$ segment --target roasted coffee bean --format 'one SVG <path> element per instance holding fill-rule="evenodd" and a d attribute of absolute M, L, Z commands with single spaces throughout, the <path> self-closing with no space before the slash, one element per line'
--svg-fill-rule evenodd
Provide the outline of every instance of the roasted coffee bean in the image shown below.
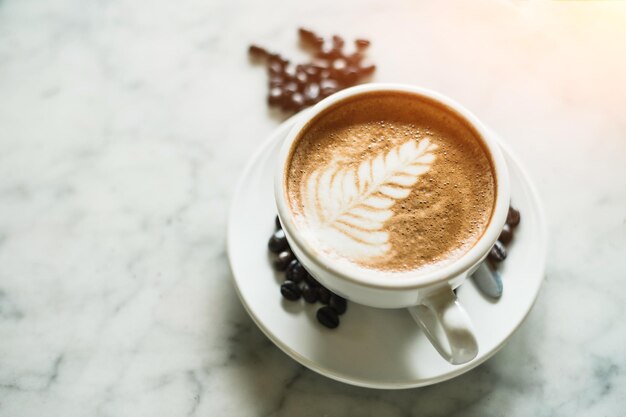
<path fill-rule="evenodd" d="M 326 288 L 320 285 L 316 288 L 317 292 L 317 295 L 320 302 L 325 305 L 329 303 L 331 295 L 331 292 Z"/>
<path fill-rule="evenodd" d="M 298 32 L 300 39 L 302 42 L 307 44 L 314 45 L 316 40 L 318 37 L 314 32 L 308 29 L 304 28 L 300 28 L 299 27 Z"/>
<path fill-rule="evenodd" d="M 339 85 L 337 81 L 333 79 L 325 79 L 320 82 L 320 88 L 323 89 L 331 88 L 336 89 L 340 86 Z"/>
<path fill-rule="evenodd" d="M 504 244 L 504 245 L 508 245 L 511 241 L 513 238 L 513 231 L 512 227 L 508 224 L 505 224 L 498 238 L 498 240 Z"/>
<path fill-rule="evenodd" d="M 249 54 L 252 58 L 259 59 L 267 58 L 268 54 L 268 51 L 261 47 L 253 44 L 249 46 L 249 51 L 248 49 Z"/>
<path fill-rule="evenodd" d="M 286 66 L 283 71 L 283 75 L 286 80 L 292 81 L 296 82 L 296 75 L 297 73 L 295 67 L 291 66 Z"/>
<path fill-rule="evenodd" d="M 289 264 L 286 269 L 285 274 L 285 279 L 291 281 L 298 283 L 302 282 L 303 278 L 296 273 L 297 269 L 301 267 L 301 265 L 297 258 L 294 258 Z"/>
<path fill-rule="evenodd" d="M 304 97 L 301 93 L 297 92 L 291 95 L 291 103 L 289 107 L 293 108 L 295 110 L 299 110 L 304 107 L 305 101 Z"/>
<path fill-rule="evenodd" d="M 328 328 L 332 329 L 336 328 L 339 324 L 339 318 L 337 314 L 333 309 L 328 306 L 325 306 L 318 309 L 316 316 L 319 323 Z"/>
<path fill-rule="evenodd" d="M 345 59 L 339 58 L 335 60 L 334 60 L 332 65 L 333 75 L 342 74 L 343 72 L 347 67 L 347 62 Z"/>
<path fill-rule="evenodd" d="M 284 97 L 284 92 L 282 88 L 278 87 L 273 87 L 270 91 L 268 95 L 268 103 L 271 105 L 277 105 L 281 103 L 283 101 Z"/>
<path fill-rule="evenodd" d="M 288 248 L 288 243 L 284 231 L 280 229 L 274 232 L 268 243 L 268 249 L 273 253 L 278 253 L 283 251 Z"/>
<path fill-rule="evenodd" d="M 284 85 L 284 90 L 286 94 L 290 96 L 295 93 L 298 92 L 298 86 L 296 82 L 291 81 Z"/>
<path fill-rule="evenodd" d="M 505 260 L 507 256 L 507 252 L 505 247 L 503 243 L 499 241 L 497 241 L 491 249 L 488 256 L 489 258 L 490 259 L 497 262 L 501 262 Z"/>
<path fill-rule="evenodd" d="M 339 85 L 337 81 L 333 79 L 323 79 L 320 83 L 320 96 L 323 98 L 327 97 L 332 94 L 333 94 L 338 91 L 339 91 Z"/>
<path fill-rule="evenodd" d="M 297 259 L 293 259 L 286 269 L 286 279 L 293 281 L 297 283 L 301 283 L 310 275 Z"/>
<path fill-rule="evenodd" d="M 359 50 L 363 50 L 369 47 L 370 45 L 370 41 L 365 39 L 356 39 L 354 42 L 357 49 Z"/>
<path fill-rule="evenodd" d="M 359 72 L 358 68 L 354 67 L 347 67 L 343 74 L 343 78 L 346 85 L 351 85 L 355 84 L 358 80 L 359 76 Z"/>
<path fill-rule="evenodd" d="M 312 287 L 305 283 L 301 285 L 301 288 L 302 296 L 307 303 L 314 303 L 318 300 L 318 296 L 317 291 L 315 287 Z"/>
<path fill-rule="evenodd" d="M 323 70 L 328 69 L 332 66 L 332 62 L 329 61 L 324 59 L 314 59 L 312 63 L 310 65 L 314 68 L 318 70 L 320 72 Z"/>
<path fill-rule="evenodd" d="M 345 43 L 344 39 L 341 37 L 337 35 L 333 35 L 332 38 L 332 42 L 335 49 L 341 50 L 343 47 Z"/>
<path fill-rule="evenodd" d="M 521 217 L 520 211 L 516 209 L 510 205 L 506 221 L 507 224 L 513 227 L 517 226 L 520 223 Z"/>
<path fill-rule="evenodd" d="M 312 104 L 316 103 L 320 95 L 320 88 L 318 84 L 314 83 L 310 83 L 305 87 L 304 94 L 305 102 L 308 104 Z"/>
<path fill-rule="evenodd" d="M 282 226 L 280 222 L 279 216 L 276 216 L 275 219 L 275 225 L 276 229 L 282 229 Z"/>
<path fill-rule="evenodd" d="M 277 75 L 282 77 L 284 69 L 284 68 L 283 64 L 278 61 L 269 61 L 267 67 L 268 72 L 270 75 L 270 77 L 275 76 Z"/>
<path fill-rule="evenodd" d="M 284 271 L 292 260 L 294 259 L 293 255 L 290 250 L 286 250 L 282 252 L 281 252 L 274 258 L 273 263 L 274 268 L 278 271 Z"/>
<path fill-rule="evenodd" d="M 300 88 L 304 89 L 308 81 L 308 77 L 305 71 L 300 71 L 295 73 L 296 74 L 295 78 L 296 82 Z"/>
<path fill-rule="evenodd" d="M 281 293 L 283 297 L 291 301 L 297 301 L 301 296 L 301 290 L 295 282 L 291 281 L 286 281 L 280 286 Z"/>
<path fill-rule="evenodd" d="M 304 67 L 303 71 L 307 74 L 307 79 L 315 81 L 319 80 L 320 76 L 320 69 L 316 67 L 311 65 L 308 65 Z"/>
<path fill-rule="evenodd" d="M 335 294 L 331 294 L 330 299 L 328 304 L 338 315 L 342 315 L 346 311 L 347 307 L 347 303 L 346 299 Z"/>

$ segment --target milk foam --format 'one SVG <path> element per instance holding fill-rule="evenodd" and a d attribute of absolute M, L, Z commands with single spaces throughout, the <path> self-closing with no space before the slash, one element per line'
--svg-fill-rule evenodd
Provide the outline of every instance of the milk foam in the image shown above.
<path fill-rule="evenodd" d="M 385 229 L 385 222 L 394 217 L 396 204 L 410 194 L 412 187 L 422 175 L 428 172 L 435 159 L 433 152 L 438 147 L 427 139 L 420 140 L 409 140 L 385 153 L 378 154 L 372 159 L 362 161 L 357 167 L 343 156 L 332 159 L 327 166 L 321 167 L 305 177 L 301 184 L 306 234 L 328 249 L 353 261 L 373 260 L 387 255 L 391 250 L 388 233 Z"/>

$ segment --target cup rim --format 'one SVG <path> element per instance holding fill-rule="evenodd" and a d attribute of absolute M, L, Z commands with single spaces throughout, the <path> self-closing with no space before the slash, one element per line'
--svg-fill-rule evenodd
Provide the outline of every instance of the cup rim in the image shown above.
<path fill-rule="evenodd" d="M 340 279 L 363 286 L 382 289 L 403 289 L 424 287 L 443 282 L 462 274 L 470 269 L 485 257 L 499 236 L 507 217 L 510 197 L 510 187 L 508 170 L 500 147 L 490 132 L 476 116 L 459 103 L 442 94 L 429 89 L 409 85 L 386 83 L 370 83 L 345 89 L 326 98 L 307 110 L 297 119 L 285 138 L 280 150 L 274 181 L 275 199 L 281 224 L 287 235 L 316 267 Z M 496 182 L 496 198 L 490 222 L 482 235 L 472 247 L 459 258 L 448 264 L 432 270 L 422 271 L 382 272 L 358 267 L 358 278 L 355 274 L 356 267 L 353 269 L 328 257 L 322 256 L 305 240 L 300 237 L 289 206 L 285 186 L 286 166 L 293 146 L 301 131 L 311 120 L 328 108 L 345 99 L 366 93 L 383 91 L 411 93 L 437 102 L 449 108 L 467 121 L 479 134 L 492 161 Z"/>

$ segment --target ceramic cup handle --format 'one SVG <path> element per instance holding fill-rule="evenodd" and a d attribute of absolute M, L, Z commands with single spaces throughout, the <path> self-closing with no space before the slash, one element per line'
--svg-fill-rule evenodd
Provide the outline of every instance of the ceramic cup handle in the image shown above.
<path fill-rule="evenodd" d="M 409 308 L 410 314 L 421 327 L 432 344 L 445 360 L 453 364 L 462 364 L 470 361 L 475 358 L 478 352 L 478 346 L 469 317 L 465 311 L 458 302 L 451 288 L 446 286 L 424 299 L 420 305 Z"/>

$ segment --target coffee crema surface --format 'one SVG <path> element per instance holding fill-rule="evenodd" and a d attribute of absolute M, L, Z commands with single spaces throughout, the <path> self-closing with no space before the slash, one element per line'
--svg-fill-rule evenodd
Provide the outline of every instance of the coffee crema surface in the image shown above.
<path fill-rule="evenodd" d="M 316 251 L 334 259 L 368 269 L 403 272 L 432 270 L 451 263 L 470 250 L 484 232 L 490 221 L 496 197 L 496 183 L 493 166 L 478 133 L 464 119 L 443 105 L 415 94 L 398 92 L 371 92 L 338 102 L 310 121 L 295 140 L 290 153 L 284 179 L 288 203 L 300 235 Z"/>

